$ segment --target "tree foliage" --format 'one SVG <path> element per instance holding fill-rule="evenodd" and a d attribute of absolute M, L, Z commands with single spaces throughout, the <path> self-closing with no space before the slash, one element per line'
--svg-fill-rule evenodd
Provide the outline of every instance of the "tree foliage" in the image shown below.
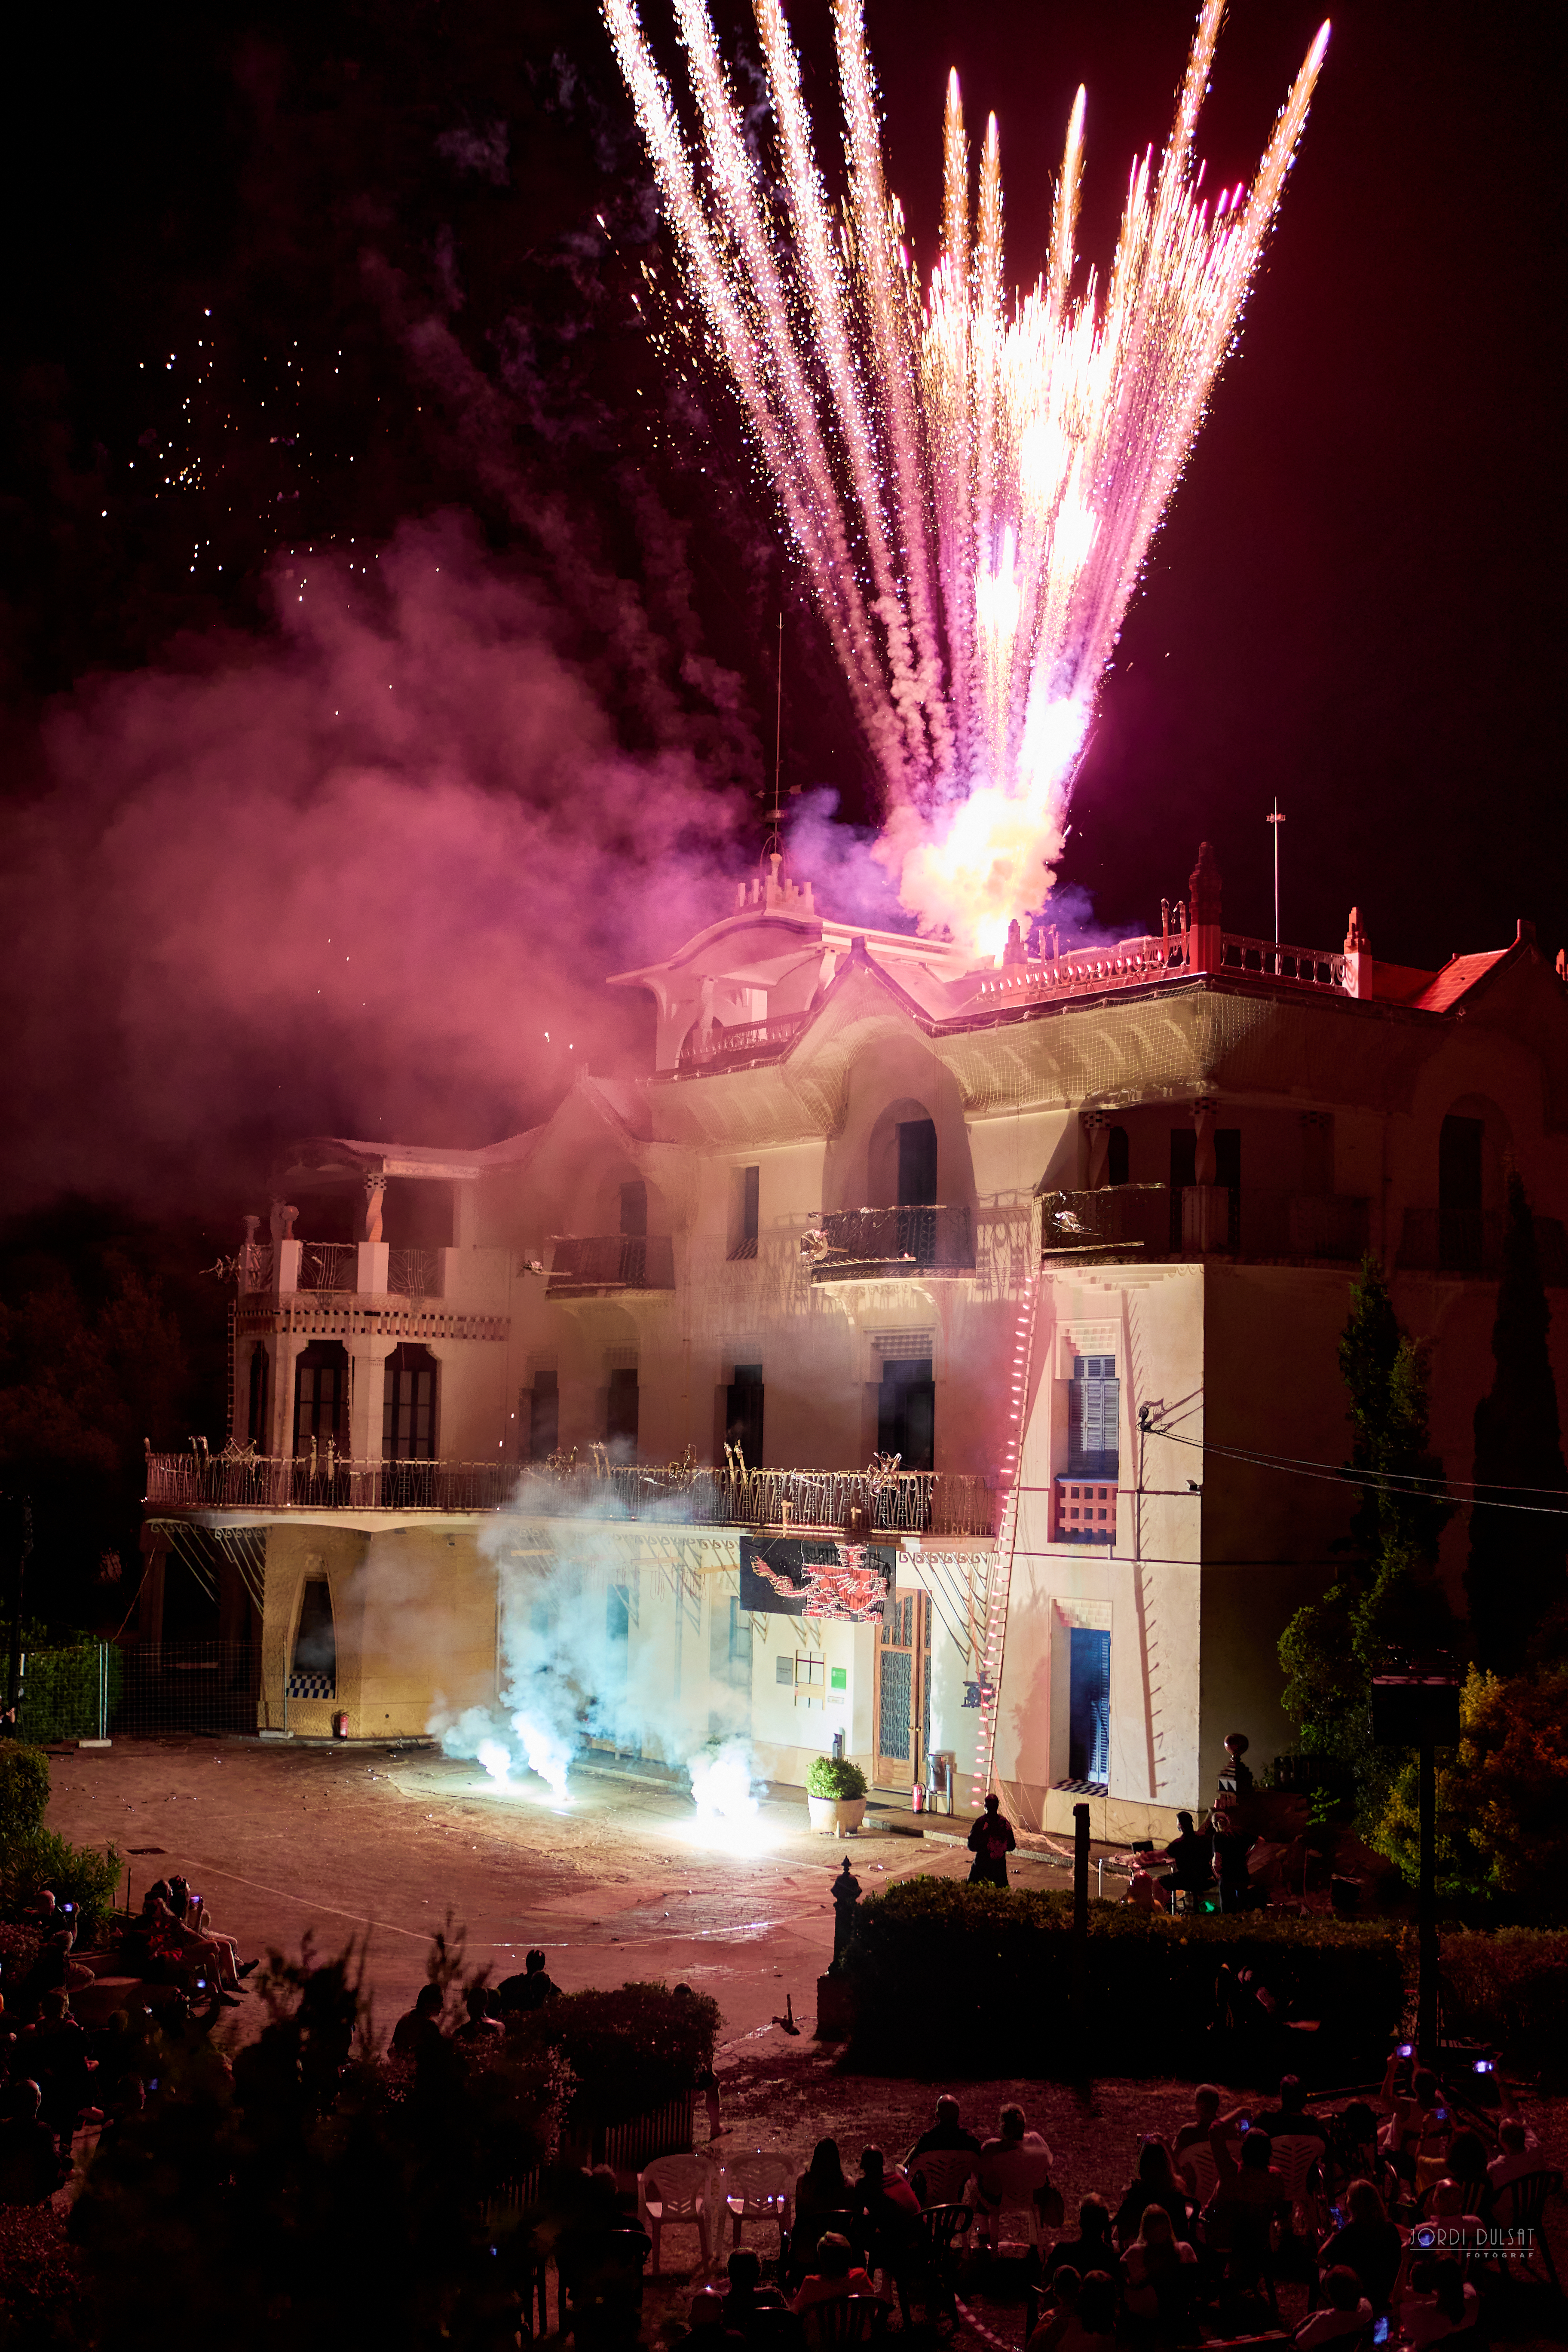
<path fill-rule="evenodd" d="M 1495 1377 L 1474 1414 L 1476 1496 L 1518 1506 L 1536 1503 L 1548 1508 L 1480 1508 L 1473 1511 L 1465 1584 L 1474 1653 L 1479 1664 L 1500 1675 L 1517 1674 L 1528 1661 L 1561 1655 L 1568 1642 L 1568 1517 L 1550 1508 L 1557 1496 L 1568 1500 L 1568 1470 L 1562 1449 L 1557 1396 L 1549 1348 L 1550 1310 L 1542 1276 L 1533 1219 L 1521 1180 L 1515 1171 L 1509 1177 L 1507 1218 L 1492 1345 Z"/>
<path fill-rule="evenodd" d="M 1374 1819 L 1381 1811 L 1389 1768 L 1366 1738 L 1371 1678 L 1387 1654 L 1417 1654 L 1452 1645 L 1457 1630 L 1436 1572 L 1436 1546 L 1453 1507 L 1404 1480 L 1441 1481 L 1442 1465 L 1429 1448 L 1427 1378 L 1423 1349 L 1400 1331 L 1385 1281 L 1369 1257 L 1352 1284 L 1350 1314 L 1340 1342 L 1339 1361 L 1350 1397 L 1351 1469 L 1361 1482 L 1343 1565 L 1328 1592 L 1295 1613 L 1280 1639 L 1279 1654 L 1286 1679 L 1281 1706 L 1300 1728 L 1301 1745 L 1354 1784 L 1362 1816 Z"/>
<path fill-rule="evenodd" d="M 1443 1899 L 1518 1920 L 1551 1923 L 1568 1917 L 1568 1665 L 1508 1680 L 1472 1665 L 1461 1696 L 1461 1745 L 1439 1758 L 1436 1772 L 1436 1882 Z M 1418 1873 L 1418 1801 L 1415 1769 L 1411 1764 L 1394 1783 L 1370 1840 L 1414 1882 Z"/>

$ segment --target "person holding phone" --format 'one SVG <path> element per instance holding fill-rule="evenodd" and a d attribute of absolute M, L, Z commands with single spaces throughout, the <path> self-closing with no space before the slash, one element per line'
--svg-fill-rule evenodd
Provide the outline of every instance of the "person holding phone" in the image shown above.
<path fill-rule="evenodd" d="M 1398 2227 L 1389 2218 L 1382 2197 L 1373 2181 L 1360 2179 L 1351 2181 L 1343 2204 L 1344 2221 L 1319 2250 L 1318 2258 L 1324 2273 L 1332 2268 L 1348 2268 L 1356 2275 L 1375 2310 L 1386 2308 L 1403 2262 L 1404 2242 Z"/>
<path fill-rule="evenodd" d="M 1463 2265 L 1456 2257 L 1418 2252 L 1414 2238 L 1406 2257 L 1407 2269 L 1404 2284 L 1396 2288 L 1394 2318 L 1400 2339 L 1418 2352 L 1421 2347 L 1475 2326 L 1479 2306 L 1477 2289 L 1466 2281 Z"/>

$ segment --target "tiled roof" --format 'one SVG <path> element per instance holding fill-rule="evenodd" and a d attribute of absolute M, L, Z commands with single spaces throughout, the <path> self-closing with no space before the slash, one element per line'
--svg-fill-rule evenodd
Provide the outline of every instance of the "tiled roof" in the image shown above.
<path fill-rule="evenodd" d="M 1510 950 L 1501 950 L 1482 953 L 1456 956 L 1432 979 L 1429 985 L 1414 1001 L 1420 1009 L 1437 1012 L 1448 1010 L 1501 961 Z"/>

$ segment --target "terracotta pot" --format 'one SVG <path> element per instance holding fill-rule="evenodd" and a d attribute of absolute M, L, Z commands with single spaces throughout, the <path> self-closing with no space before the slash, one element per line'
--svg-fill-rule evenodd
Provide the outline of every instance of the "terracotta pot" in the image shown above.
<path fill-rule="evenodd" d="M 808 1794 L 807 1801 L 810 1829 L 816 1832 L 839 1836 L 858 1834 L 865 1813 L 867 1799 L 821 1799 Z"/>

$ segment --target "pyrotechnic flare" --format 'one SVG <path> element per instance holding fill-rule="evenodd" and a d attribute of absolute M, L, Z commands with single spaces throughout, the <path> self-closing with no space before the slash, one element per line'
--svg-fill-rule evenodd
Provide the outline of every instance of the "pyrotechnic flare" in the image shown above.
<path fill-rule="evenodd" d="M 899 205 L 886 190 L 875 90 L 858 0 L 833 0 L 848 184 L 838 233 L 813 152 L 797 65 L 779 0 L 754 0 L 779 151 L 781 197 L 763 188 L 703 0 L 673 0 L 699 113 L 695 139 L 685 138 L 632 0 L 604 0 L 605 17 L 645 135 L 681 260 L 799 552 L 885 786 L 889 816 L 879 849 L 923 930 L 946 928 L 984 954 L 999 950 L 1011 916 L 1042 902 L 1064 840 L 1068 802 L 1104 670 L 1152 539 L 1201 421 L 1301 135 L 1330 30 L 1321 27 L 1276 122 L 1253 184 L 1203 200 L 1192 145 L 1223 13 L 1223 0 L 1202 6 L 1166 151 L 1135 163 L 1104 299 L 1092 271 L 1079 298 L 1070 294 L 1086 97 L 1080 88 L 1071 111 L 1045 277 L 1009 304 L 1005 290 L 999 136 L 989 117 L 972 215 L 968 148 L 956 73 L 946 90 L 942 251 L 923 289 L 909 257 Z"/>

